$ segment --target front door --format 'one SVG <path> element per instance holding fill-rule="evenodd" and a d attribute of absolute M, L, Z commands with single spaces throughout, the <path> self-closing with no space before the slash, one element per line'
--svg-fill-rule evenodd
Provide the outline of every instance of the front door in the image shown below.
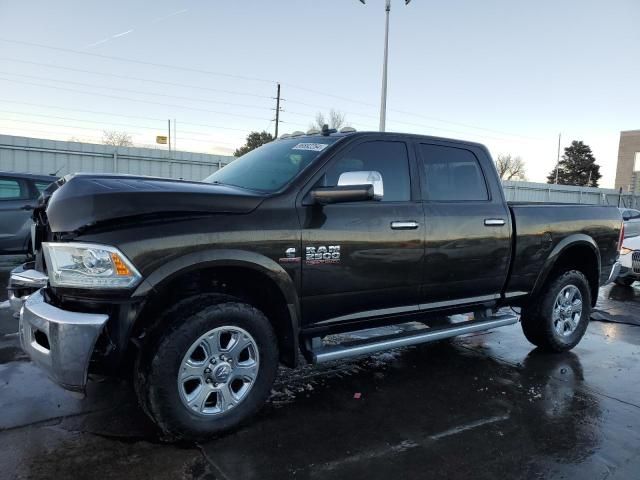
<path fill-rule="evenodd" d="M 421 294 L 423 306 L 427 308 L 445 307 L 461 303 L 478 303 L 499 298 L 508 272 L 511 244 L 511 224 L 509 211 L 499 191 L 501 187 L 491 172 L 486 176 L 482 171 L 491 167 L 489 157 L 472 145 L 467 148 L 442 144 L 419 143 L 417 149 L 420 160 L 425 212 L 425 261 L 423 290 Z M 487 163 L 482 164 L 480 158 Z"/>
<path fill-rule="evenodd" d="M 348 148 L 347 152 L 339 153 L 314 179 L 313 186 L 335 186 L 341 173 L 353 171 L 377 171 L 383 178 L 384 194 L 382 200 L 324 205 L 301 205 L 299 209 L 302 225 L 302 303 L 303 323 L 340 322 L 373 316 L 392 314 L 417 304 L 423 257 L 423 210 L 417 194 L 417 185 L 412 192 L 410 155 L 405 141 L 371 141 L 364 140 Z"/>
<path fill-rule="evenodd" d="M 17 252 L 22 252 L 28 244 L 30 229 L 32 210 L 34 202 L 29 200 L 29 192 L 25 180 L 8 177 L 0 177 L 0 253 Z"/>

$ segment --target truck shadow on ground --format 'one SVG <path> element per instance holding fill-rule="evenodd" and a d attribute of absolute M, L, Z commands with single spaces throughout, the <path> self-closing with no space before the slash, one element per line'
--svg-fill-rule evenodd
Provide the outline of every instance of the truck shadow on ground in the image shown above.
<path fill-rule="evenodd" d="M 112 381 L 99 390 L 119 396 L 117 407 L 62 419 L 53 426 L 58 431 L 72 432 L 76 435 L 25 459 L 23 466 L 35 478 L 54 462 L 59 475 L 110 470 L 116 467 L 107 460 L 115 453 L 136 452 L 128 463 L 142 462 L 147 455 L 181 458 L 188 469 L 219 478 L 280 479 L 294 475 L 299 478 L 395 478 L 401 471 L 412 477 L 428 469 L 437 478 L 495 478 L 499 475 L 514 478 L 540 473 L 541 463 L 530 460 L 537 457 L 555 463 L 578 463 L 591 454 L 599 442 L 598 425 L 601 410 L 597 400 L 582 386 L 583 376 L 579 358 L 571 353 L 548 356 L 532 350 L 519 367 L 505 364 L 459 341 L 455 341 L 400 350 L 346 362 L 281 371 L 267 407 L 250 423 L 236 431 L 197 446 L 163 444 L 158 432 L 138 407 L 127 383 Z M 84 461 L 79 467 L 76 453 Z M 156 444 L 153 455 L 148 446 Z"/>

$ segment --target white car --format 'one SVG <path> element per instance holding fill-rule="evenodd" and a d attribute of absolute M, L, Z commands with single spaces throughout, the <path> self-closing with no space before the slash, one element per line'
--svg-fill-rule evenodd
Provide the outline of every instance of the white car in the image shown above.
<path fill-rule="evenodd" d="M 633 237 L 627 238 L 624 239 L 619 261 L 620 261 L 622 267 L 618 278 L 615 280 L 617 284 L 629 286 L 640 279 L 640 236 Z"/>
<path fill-rule="evenodd" d="M 625 237 L 632 237 L 640 235 L 640 210 L 623 208 L 619 208 L 620 211 L 623 218 L 625 229 Z"/>

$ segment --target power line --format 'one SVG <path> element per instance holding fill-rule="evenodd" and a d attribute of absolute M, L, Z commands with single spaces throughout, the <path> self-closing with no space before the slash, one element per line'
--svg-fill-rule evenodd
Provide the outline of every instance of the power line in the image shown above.
<path fill-rule="evenodd" d="M 211 75 L 253 81 L 276 84 L 275 81 L 259 78 L 213 71 L 202 69 L 152 62 L 127 58 L 125 57 L 113 56 L 53 46 L 19 40 L 4 38 L 0 37 L 0 41 L 52 50 L 100 58 L 144 65 L 177 70 Z"/>
<path fill-rule="evenodd" d="M 155 127 L 129 124 L 106 122 L 76 118 L 65 117 L 42 114 L 36 114 L 25 112 L 20 112 L 4 110 L 0 110 L 0 113 L 18 115 L 25 115 L 63 120 L 74 121 L 85 123 L 92 123 L 105 126 L 112 127 L 116 126 L 119 127 L 136 128 L 157 131 L 162 131 L 163 127 Z M 210 133 L 190 130 L 182 130 L 181 128 L 180 133 L 188 133 L 198 135 L 210 135 Z M 11 121 L 16 119 L 7 119 Z M 218 142 L 222 144 L 227 142 Z M 23 120 L 15 120 L 19 122 Z"/>
<path fill-rule="evenodd" d="M 18 132 L 22 132 L 26 131 L 49 135 L 54 134 L 64 136 L 70 136 L 69 132 L 65 132 L 57 131 L 36 129 L 24 127 L 17 127 L 5 126 L 0 128 L 3 130 L 13 130 Z M 80 139 L 84 139 L 88 141 L 88 143 L 95 143 L 100 144 L 100 141 L 96 137 L 92 137 L 81 135 L 72 135 L 72 137 Z"/>
<path fill-rule="evenodd" d="M 87 52 L 24 41 L 4 38 L 0 37 L 0 41 L 42 48 L 76 54 L 89 56 L 106 59 L 184 71 L 189 71 L 193 72 L 239 79 L 269 83 L 278 83 L 272 80 L 269 80 L 256 77 L 252 77 L 181 66 L 138 60 L 115 56 Z M 497 133 L 504 135 L 513 136 L 535 140 L 542 140 L 538 138 L 528 137 L 520 135 L 493 129 L 440 119 L 435 117 L 429 117 L 416 113 L 394 109 L 389 109 L 389 111 L 418 117 L 449 124 L 461 126 L 469 128 Z M 376 108 L 376 105 L 366 102 L 342 96 L 332 94 L 288 83 L 281 83 L 292 88 L 339 100 Z M 396 121 L 396 123 L 401 123 L 409 125 L 416 125 L 409 122 Z M 454 131 L 435 127 L 427 127 L 447 131 Z M 359 114 L 351 113 L 351 115 L 366 116 Z M 78 92 L 86 94 L 88 92 Z M 176 106 L 163 104 L 166 106 Z M 457 132 L 465 134 L 467 132 Z M 110 88 L 108 87 L 98 87 L 101 88 Z M 296 102 L 302 104 L 302 102 Z"/>
<path fill-rule="evenodd" d="M 81 126 L 46 122 L 41 122 L 30 120 L 8 119 L 4 119 L 5 121 L 9 121 L 21 123 L 52 126 L 57 127 L 61 127 L 65 128 L 86 130 L 93 131 L 98 131 L 102 130 L 98 127 L 85 127 Z M 225 142 L 214 140 L 208 140 L 181 136 L 181 138 L 197 142 L 206 143 L 226 145 L 235 146 L 235 143 Z M 19 128 L 11 127 L 7 127 L 14 130 L 20 130 Z M 139 134 L 138 131 L 134 133 Z M 45 130 L 39 130 L 43 132 Z"/>
<path fill-rule="evenodd" d="M 44 77 L 0 71 L 0 74 L 7 75 L 11 75 L 45 81 L 49 81 L 92 88 L 104 89 L 144 95 L 157 96 L 181 100 L 185 100 L 197 102 L 209 103 L 246 108 L 251 108 L 265 110 L 270 110 L 270 107 L 262 107 L 254 105 L 240 104 L 192 97 L 178 96 L 174 95 L 136 90 L 124 88 L 88 84 L 86 83 L 67 80 L 60 80 Z"/>
<path fill-rule="evenodd" d="M 272 99 L 267 95 L 263 95 L 252 93 L 234 91 L 181 83 L 147 78 L 95 71 L 63 66 L 12 58 L 8 57 L 0 57 L 0 60 L 10 61 L 37 66 L 41 66 L 56 69 L 102 76 L 153 83 L 161 85 L 183 87 L 202 90 L 241 96 L 245 96 L 257 98 Z"/>
<path fill-rule="evenodd" d="M 18 40 L 4 38 L 0 37 L 0 41 L 48 49 L 70 53 L 91 56 L 106 59 L 140 64 L 158 67 L 227 77 L 232 78 L 269 83 L 278 83 L 274 81 L 260 78 L 194 68 L 139 60 L 131 59 L 124 57 L 112 56 L 82 51 Z M 504 135 L 533 139 L 533 137 L 527 137 L 520 135 L 493 129 L 440 119 L 435 117 L 429 117 L 416 113 L 394 109 L 389 109 L 389 111 L 424 118 L 430 120 L 486 131 L 497 133 Z M 376 108 L 378 107 L 371 103 L 304 87 L 293 84 L 283 82 L 282 84 L 292 88 L 339 100 Z M 534 140 L 540 140 L 538 137 Z"/>
<path fill-rule="evenodd" d="M 61 110 L 66 111 L 87 113 L 119 117 L 123 118 L 138 119 L 157 121 L 163 122 L 167 119 L 156 117 L 136 116 L 132 115 L 116 114 L 108 112 L 99 111 L 82 109 L 77 109 L 65 107 L 36 103 L 23 102 L 4 99 L 0 98 L 0 102 L 37 107 Z M 244 129 L 220 126 L 210 124 L 194 123 L 181 121 L 181 124 L 187 125 L 207 127 L 212 128 L 246 132 L 246 129 Z"/>
<path fill-rule="evenodd" d="M 168 107 L 197 111 L 213 114 L 224 115 L 263 121 L 270 120 L 266 118 L 225 112 L 209 110 L 195 107 L 190 107 L 182 105 L 170 104 L 139 99 L 93 92 L 86 92 L 75 89 L 41 84 L 30 82 L 19 81 L 0 77 L 0 81 L 6 81 L 14 83 L 19 83 L 23 85 L 29 85 L 72 92 L 76 94 L 83 94 L 93 96 L 97 96 L 121 100 L 138 102 Z"/>

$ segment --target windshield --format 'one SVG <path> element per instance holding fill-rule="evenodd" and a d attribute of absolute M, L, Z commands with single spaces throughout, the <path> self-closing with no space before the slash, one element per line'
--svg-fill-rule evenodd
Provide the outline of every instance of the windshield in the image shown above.
<path fill-rule="evenodd" d="M 273 141 L 258 148 L 240 157 L 203 180 L 208 183 L 217 183 L 241 187 L 248 189 L 269 192 L 274 192 L 280 189 L 289 182 L 303 170 L 329 146 L 336 142 L 341 137 L 315 137 L 311 140 L 307 137 Z"/>

